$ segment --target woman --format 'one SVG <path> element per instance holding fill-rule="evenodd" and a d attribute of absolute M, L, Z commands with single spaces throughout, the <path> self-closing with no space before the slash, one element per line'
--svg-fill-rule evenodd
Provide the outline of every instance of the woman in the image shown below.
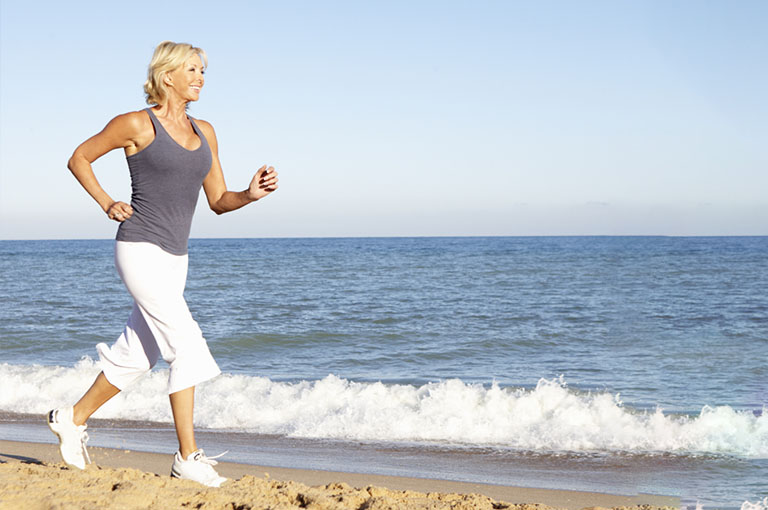
<path fill-rule="evenodd" d="M 59 438 L 62 457 L 67 464 L 83 470 L 90 460 L 85 447 L 87 420 L 100 406 L 151 369 L 161 356 L 170 366 L 168 391 L 179 445 L 170 475 L 217 487 L 227 479 L 218 475 L 213 467 L 217 463 L 196 446 L 193 424 L 194 386 L 221 373 L 197 324 L 192 317 L 183 296 L 187 269 L 187 246 L 192 218 L 201 186 L 205 192 L 210 208 L 218 214 L 231 211 L 265 197 L 277 189 L 277 171 L 265 165 L 257 171 L 246 190 L 237 192 L 227 190 L 219 160 L 215 132 L 209 123 L 185 115 L 189 102 L 198 101 L 208 60 L 203 50 L 184 43 L 165 41 L 155 49 L 144 88 L 150 108 L 117 116 L 100 132 L 80 145 L 69 160 L 68 167 L 109 218 L 119 223 L 115 251 L 115 267 L 134 300 L 133 309 L 122 334 L 112 346 L 97 344 L 102 370 L 88 391 L 74 406 L 55 409 L 48 413 L 48 425 Z M 125 151 L 132 182 L 131 204 L 113 200 L 99 184 L 90 165 L 97 159 L 117 147 Z"/>

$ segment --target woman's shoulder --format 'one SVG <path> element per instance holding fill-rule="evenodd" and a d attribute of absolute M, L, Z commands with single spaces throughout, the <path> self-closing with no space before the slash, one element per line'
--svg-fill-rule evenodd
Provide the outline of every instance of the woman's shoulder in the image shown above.
<path fill-rule="evenodd" d="M 130 112 L 124 113 L 112 118 L 100 134 L 110 140 L 115 147 L 126 147 L 127 155 L 131 154 L 129 147 L 140 150 L 151 142 L 154 137 L 154 129 L 151 121 L 148 115 L 144 110 Z"/>
<path fill-rule="evenodd" d="M 213 127 L 210 122 L 209 122 L 205 120 L 189 116 L 201 129 L 204 129 L 213 130 Z"/>
<path fill-rule="evenodd" d="M 146 131 L 148 129 L 152 129 L 152 123 L 145 108 L 141 110 L 133 111 L 117 115 L 109 122 L 109 126 L 123 131 L 136 132 Z"/>
<path fill-rule="evenodd" d="M 215 137 L 215 132 L 213 127 L 211 123 L 207 121 L 200 119 L 191 117 L 194 122 L 205 135 L 208 139 L 209 138 Z"/>

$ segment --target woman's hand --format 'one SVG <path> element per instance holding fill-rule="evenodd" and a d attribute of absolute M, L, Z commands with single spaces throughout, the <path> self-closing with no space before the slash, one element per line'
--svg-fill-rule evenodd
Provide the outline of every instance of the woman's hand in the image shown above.
<path fill-rule="evenodd" d="M 277 190 L 278 184 L 277 171 L 275 171 L 273 167 L 264 165 L 257 172 L 252 179 L 252 180 L 247 191 L 248 198 L 253 201 L 258 200 Z"/>
<path fill-rule="evenodd" d="M 109 218 L 118 222 L 122 222 L 130 218 L 133 214 L 133 210 L 131 206 L 124 202 L 118 201 L 111 204 L 108 208 L 106 212 Z"/>

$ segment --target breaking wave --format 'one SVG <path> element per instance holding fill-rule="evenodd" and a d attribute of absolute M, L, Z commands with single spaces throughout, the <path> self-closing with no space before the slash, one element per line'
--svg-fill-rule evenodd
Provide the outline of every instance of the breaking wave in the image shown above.
<path fill-rule="evenodd" d="M 462 446 L 488 446 L 542 452 L 603 452 L 724 454 L 768 459 L 768 411 L 759 415 L 725 406 L 705 407 L 695 416 L 665 415 L 662 411 L 640 412 L 622 404 L 617 395 L 606 393 L 584 393 L 570 389 L 562 379 L 540 380 L 533 390 L 471 384 L 455 379 L 415 386 L 351 381 L 331 375 L 316 381 L 280 382 L 264 377 L 225 374 L 197 388 L 196 424 L 204 428 L 237 430 L 294 437 L 369 441 L 433 443 Z M 0 411 L 44 414 L 50 408 L 75 402 L 99 371 L 98 365 L 86 357 L 73 367 L 0 364 Z M 172 422 L 166 391 L 167 370 L 156 370 L 100 408 L 94 418 Z"/>

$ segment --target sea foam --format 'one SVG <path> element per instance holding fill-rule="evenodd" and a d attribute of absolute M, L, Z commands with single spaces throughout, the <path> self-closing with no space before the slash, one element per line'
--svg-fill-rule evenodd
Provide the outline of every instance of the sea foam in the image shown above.
<path fill-rule="evenodd" d="M 725 406 L 705 407 L 695 416 L 665 415 L 662 411 L 640 412 L 623 405 L 618 396 L 607 393 L 583 393 L 570 389 L 562 379 L 540 380 L 534 389 L 519 389 L 471 384 L 455 379 L 415 386 L 351 381 L 331 375 L 316 381 L 278 382 L 265 377 L 225 374 L 199 386 L 197 393 L 196 422 L 199 427 L 306 438 L 439 444 L 445 446 L 485 446 L 541 452 L 599 452 L 724 454 L 768 459 L 768 411 L 759 415 Z M 52 407 L 75 402 L 99 371 L 98 365 L 86 357 L 74 367 L 0 364 L 0 410 L 19 413 L 44 413 Z M 167 370 L 156 370 L 103 406 L 93 417 L 98 418 L 168 422 L 172 420 L 166 395 Z"/>
<path fill-rule="evenodd" d="M 741 504 L 740 510 L 768 510 L 768 496 L 761 501 L 754 502 L 746 501 Z"/>

